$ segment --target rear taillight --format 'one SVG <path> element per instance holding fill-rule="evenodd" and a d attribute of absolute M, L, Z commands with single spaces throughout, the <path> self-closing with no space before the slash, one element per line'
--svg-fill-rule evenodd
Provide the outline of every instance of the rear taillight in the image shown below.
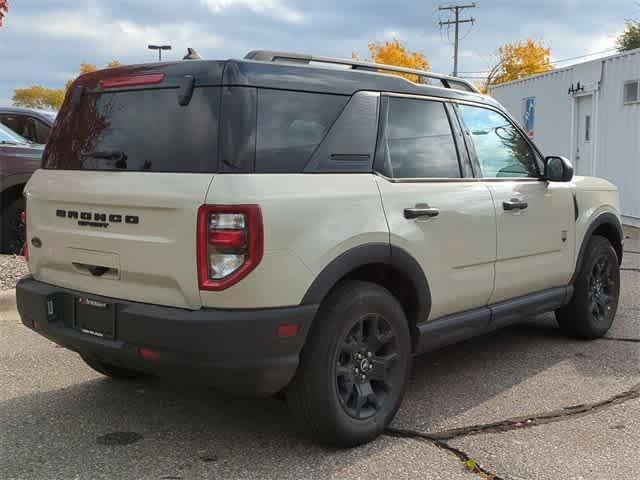
<path fill-rule="evenodd" d="M 261 261 L 263 253 L 263 224 L 261 211 L 258 205 L 204 205 L 199 208 L 198 215 L 198 241 L 197 245 L 199 288 L 203 290 L 223 290 L 238 282 L 252 271 Z"/>

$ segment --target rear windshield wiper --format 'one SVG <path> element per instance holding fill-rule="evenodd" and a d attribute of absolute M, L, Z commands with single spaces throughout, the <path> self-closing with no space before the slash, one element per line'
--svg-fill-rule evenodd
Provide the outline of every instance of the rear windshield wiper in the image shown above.
<path fill-rule="evenodd" d="M 128 156 L 122 151 L 117 151 L 100 151 L 86 152 L 80 153 L 81 160 L 83 164 L 88 158 L 102 159 L 116 162 L 116 168 L 128 168 L 126 163 Z"/>
<path fill-rule="evenodd" d="M 19 145 L 19 143 L 17 142 L 2 140 L 1 142 L 0 140 L 0 144 L 5 145 Z"/>

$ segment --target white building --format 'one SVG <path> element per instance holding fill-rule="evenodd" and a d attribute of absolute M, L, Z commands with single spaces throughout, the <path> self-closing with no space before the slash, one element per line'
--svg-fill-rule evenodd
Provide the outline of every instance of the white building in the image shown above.
<path fill-rule="evenodd" d="M 545 155 L 561 155 L 570 159 L 574 165 L 577 175 L 594 175 L 608 179 L 620 188 L 621 208 L 625 223 L 640 227 L 640 49 L 627 52 L 544 73 L 493 87 L 490 93 L 509 110 L 522 124 Z"/>

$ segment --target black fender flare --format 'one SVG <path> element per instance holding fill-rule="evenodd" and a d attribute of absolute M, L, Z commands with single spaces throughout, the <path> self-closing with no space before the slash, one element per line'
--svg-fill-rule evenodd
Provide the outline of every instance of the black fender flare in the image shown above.
<path fill-rule="evenodd" d="M 360 245 L 344 252 L 329 263 L 316 277 L 307 291 L 302 300 L 301 304 L 320 304 L 329 292 L 339 281 L 350 273 L 361 267 L 374 264 L 383 264 L 389 266 L 392 270 L 401 274 L 409 281 L 412 286 L 416 302 L 416 311 L 412 313 L 416 324 L 421 323 L 427 320 L 431 309 L 431 295 L 429 285 L 423 269 L 413 256 L 400 247 L 383 243 L 371 243 Z"/>
<path fill-rule="evenodd" d="M 575 284 L 578 275 L 582 267 L 583 258 L 590 239 L 596 229 L 597 229 L 603 225 L 609 225 L 615 228 L 618 233 L 621 242 L 619 246 L 614 245 L 614 248 L 618 254 L 620 264 L 621 263 L 623 251 L 622 244 L 624 237 L 624 231 L 619 219 L 614 213 L 606 212 L 597 216 L 591 223 L 584 234 L 577 258 L 573 275 L 570 282 L 571 285 Z"/>

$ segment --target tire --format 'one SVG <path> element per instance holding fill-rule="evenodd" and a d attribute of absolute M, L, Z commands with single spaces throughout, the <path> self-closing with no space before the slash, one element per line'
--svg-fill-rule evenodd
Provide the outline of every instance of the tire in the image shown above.
<path fill-rule="evenodd" d="M 574 294 L 569 304 L 556 312 L 556 319 L 562 331 L 569 336 L 581 339 L 595 339 L 604 336 L 611 326 L 616 314 L 618 303 L 620 287 L 620 279 L 619 260 L 613 247 L 607 239 L 601 236 L 594 235 L 589 241 L 580 270 L 574 285 Z"/>
<path fill-rule="evenodd" d="M 107 363 L 101 361 L 92 357 L 81 355 L 81 357 L 89 367 L 101 374 L 119 380 L 135 380 L 150 377 L 150 374 L 117 366 Z"/>
<path fill-rule="evenodd" d="M 352 447 L 371 441 L 381 434 L 394 417 L 402 401 L 409 376 L 411 361 L 411 342 L 407 320 L 400 304 L 388 290 L 376 284 L 360 281 L 348 281 L 339 285 L 323 302 L 301 355 L 301 362 L 295 377 L 285 393 L 289 408 L 303 428 L 315 442 L 338 447 Z"/>
<path fill-rule="evenodd" d="M 21 255 L 22 253 L 25 241 L 25 231 L 21 216 L 25 209 L 25 199 L 21 197 L 16 199 L 4 199 L 1 222 L 1 253 Z"/>

